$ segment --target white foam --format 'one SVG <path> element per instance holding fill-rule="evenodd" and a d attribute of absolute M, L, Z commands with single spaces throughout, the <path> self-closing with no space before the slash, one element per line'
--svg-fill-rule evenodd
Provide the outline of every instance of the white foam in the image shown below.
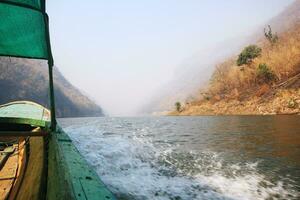
<path fill-rule="evenodd" d="M 81 152 L 95 169 L 105 184 L 119 197 L 126 199 L 138 199 L 145 200 L 150 199 L 167 200 L 172 199 L 177 200 L 182 199 L 186 200 L 195 199 L 231 199 L 252 200 L 267 199 L 273 197 L 273 199 L 296 199 L 299 193 L 286 186 L 284 186 L 282 182 L 272 183 L 263 175 L 257 172 L 257 163 L 250 163 L 242 165 L 238 163 L 226 166 L 218 154 L 211 152 L 204 152 L 200 155 L 194 152 L 187 152 L 177 153 L 171 145 L 154 146 L 150 137 L 145 136 L 149 128 L 132 131 L 128 134 L 102 134 L 106 132 L 93 124 L 82 126 L 70 126 L 65 129 L 73 140 Z M 115 126 L 119 128 L 122 126 Z"/>

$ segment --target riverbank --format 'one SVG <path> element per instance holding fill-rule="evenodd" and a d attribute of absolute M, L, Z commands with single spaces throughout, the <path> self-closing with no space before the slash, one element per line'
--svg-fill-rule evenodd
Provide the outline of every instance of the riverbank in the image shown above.
<path fill-rule="evenodd" d="M 206 88 L 201 89 L 199 93 L 194 95 L 193 101 L 175 102 L 174 111 L 169 112 L 167 115 L 264 115 L 287 114 L 300 114 L 300 23 L 296 23 L 289 29 L 278 34 L 272 31 L 269 25 L 269 33 L 265 33 L 265 37 L 263 37 L 255 44 L 249 45 L 244 48 L 239 55 L 235 55 L 216 65 L 215 70 L 210 79 L 209 84 Z"/>
<path fill-rule="evenodd" d="M 213 99 L 209 100 L 203 100 L 185 105 L 180 111 L 173 111 L 167 114 L 170 115 L 265 115 L 288 114 L 300 114 L 300 89 L 287 89 L 271 90 L 259 97 L 261 91 L 267 87 L 260 87 L 263 89 L 258 91 L 255 95 L 245 100 L 227 98 L 229 99 L 218 100 L 218 97 L 214 97 Z"/>

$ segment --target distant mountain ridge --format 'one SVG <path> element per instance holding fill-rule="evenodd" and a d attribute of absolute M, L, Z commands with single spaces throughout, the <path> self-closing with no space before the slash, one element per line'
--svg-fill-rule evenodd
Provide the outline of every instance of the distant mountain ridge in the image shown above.
<path fill-rule="evenodd" d="M 174 109 L 174 103 L 178 101 L 181 102 L 192 101 L 201 97 L 201 91 L 209 86 L 210 78 L 214 71 L 216 66 L 231 57 L 238 54 L 241 50 L 244 47 L 248 44 L 256 43 L 260 44 L 263 39 L 264 29 L 267 25 L 271 25 L 273 31 L 280 34 L 300 25 L 300 0 L 296 0 L 275 17 L 253 30 L 253 32 L 247 35 L 220 43 L 213 47 L 206 49 L 204 53 L 202 52 L 195 54 L 188 62 L 181 65 L 174 80 L 164 86 L 150 101 L 150 102 L 141 109 L 141 113 L 166 113 L 170 110 Z"/>
<path fill-rule="evenodd" d="M 0 104 L 18 100 L 27 100 L 37 102 L 49 108 L 49 98 L 48 75 L 48 69 L 45 61 L 18 58 L 0 57 Z M 97 105 L 66 80 L 63 75 L 59 72 L 57 68 L 54 68 L 54 82 L 57 117 L 86 117 L 103 116 L 103 112 L 100 106 Z"/>

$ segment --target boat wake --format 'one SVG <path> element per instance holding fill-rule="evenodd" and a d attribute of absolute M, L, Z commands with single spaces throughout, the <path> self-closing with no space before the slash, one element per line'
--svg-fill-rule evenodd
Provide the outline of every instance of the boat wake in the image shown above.
<path fill-rule="evenodd" d="M 73 140 L 80 151 L 94 168 L 103 181 L 119 199 L 129 199 L 144 200 L 148 199 L 169 200 L 212 199 L 224 199 L 228 200 L 239 199 L 297 199 L 299 193 L 290 186 L 280 181 L 273 183 L 266 177 L 258 172 L 257 167 L 258 163 L 249 163 L 245 164 L 235 163 L 227 164 L 222 159 L 222 155 L 212 152 L 188 152 L 176 150 L 176 145 L 165 143 L 161 145 L 155 145 L 149 135 L 147 135 L 147 129 L 135 129 L 124 134 L 119 134 L 122 132 L 103 132 L 96 124 L 88 124 L 84 126 L 70 126 L 65 129 Z M 116 128 L 122 130 L 122 125 Z"/>

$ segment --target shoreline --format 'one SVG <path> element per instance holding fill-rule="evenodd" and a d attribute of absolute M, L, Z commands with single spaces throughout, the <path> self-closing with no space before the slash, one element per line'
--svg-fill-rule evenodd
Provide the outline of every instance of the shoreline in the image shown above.
<path fill-rule="evenodd" d="M 208 116 L 212 116 L 241 115 L 300 115 L 300 88 L 296 89 L 284 89 L 276 91 L 271 94 L 266 94 L 260 97 L 254 96 L 249 97 L 247 100 L 230 99 L 214 100 L 216 99 L 208 100 L 202 100 L 195 102 L 185 104 L 180 112 L 172 111 L 167 113 L 168 116 L 197 116 L 201 115 Z"/>

